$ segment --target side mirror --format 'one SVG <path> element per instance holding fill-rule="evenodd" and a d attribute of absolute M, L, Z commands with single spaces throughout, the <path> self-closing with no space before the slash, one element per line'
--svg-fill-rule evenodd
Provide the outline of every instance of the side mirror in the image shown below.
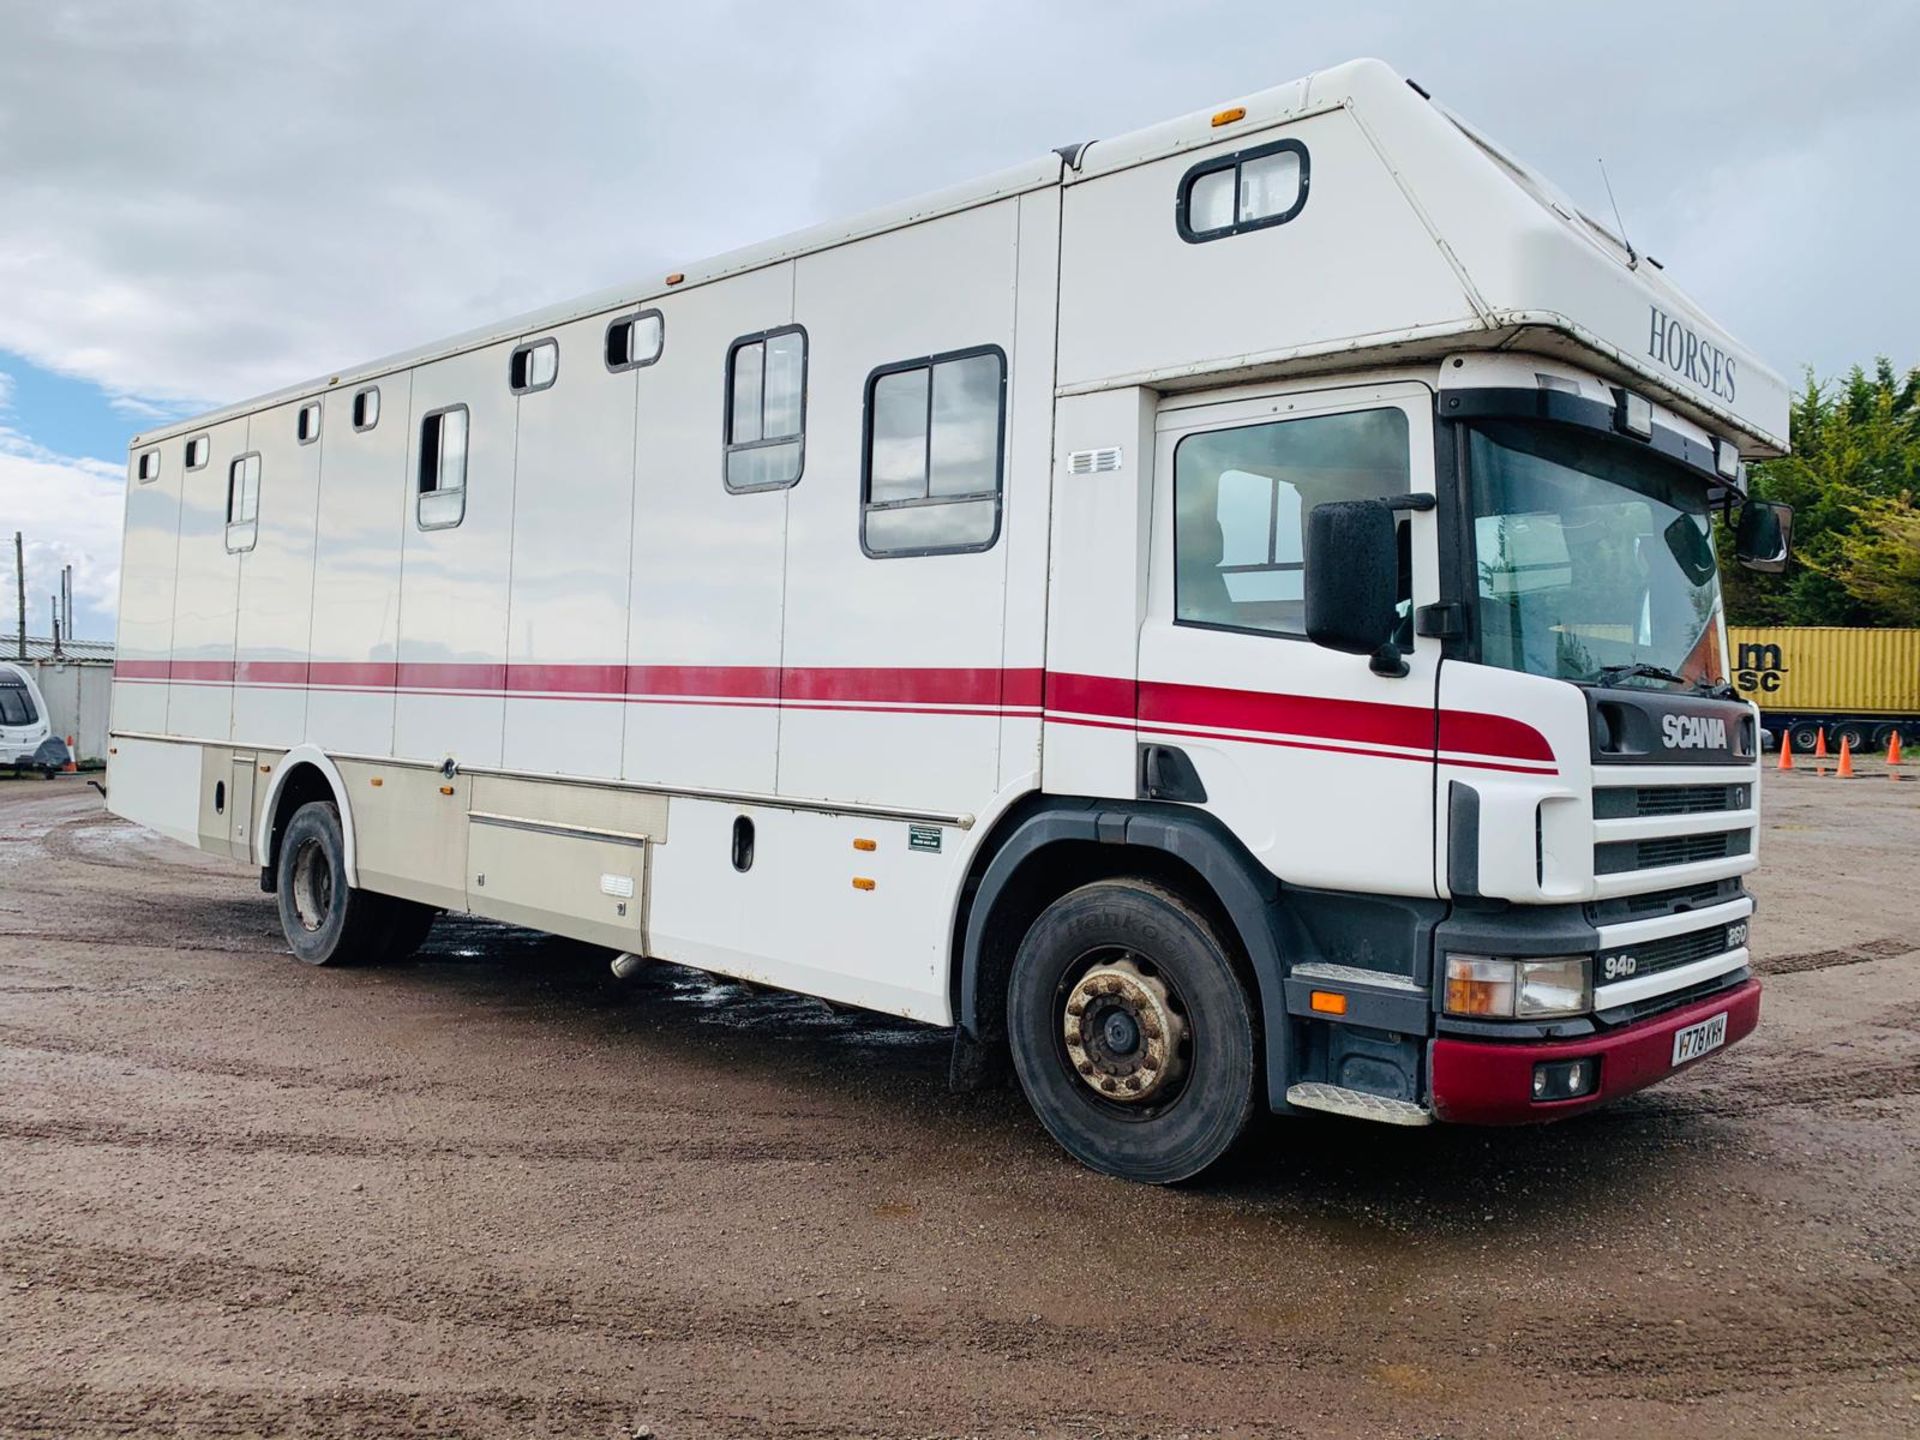
<path fill-rule="evenodd" d="M 1735 557 L 1743 567 L 1762 573 L 1779 573 L 1785 570 L 1790 551 L 1793 510 L 1784 503 L 1749 499 L 1743 506 L 1735 533 Z"/>
<path fill-rule="evenodd" d="M 1332 501 L 1315 506 L 1308 514 L 1304 562 L 1304 609 L 1307 637 L 1318 645 L 1347 653 L 1372 655 L 1376 673 L 1406 675 L 1407 668 L 1392 640 L 1398 625 L 1398 556 L 1393 512 L 1384 500 Z"/>

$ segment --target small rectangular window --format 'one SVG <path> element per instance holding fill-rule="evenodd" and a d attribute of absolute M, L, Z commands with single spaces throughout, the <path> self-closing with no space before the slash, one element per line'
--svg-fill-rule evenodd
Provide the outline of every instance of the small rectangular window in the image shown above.
<path fill-rule="evenodd" d="M 549 338 L 516 347 L 510 358 L 510 389 L 516 394 L 526 394 L 553 386 L 557 377 L 558 355 L 556 340 Z"/>
<path fill-rule="evenodd" d="M 1298 140 L 1283 140 L 1203 162 L 1188 170 L 1181 181 L 1176 208 L 1176 228 L 1182 239 L 1194 244 L 1285 223 L 1299 214 L 1306 202 L 1310 176 L 1309 153 Z"/>
<path fill-rule="evenodd" d="M 368 387 L 357 392 L 353 397 L 352 410 L 352 424 L 355 431 L 371 430 L 378 423 L 380 404 L 380 390 L 376 387 Z"/>
<path fill-rule="evenodd" d="M 139 483 L 146 483 L 158 478 L 160 471 L 160 452 L 156 449 L 143 452 L 136 459 L 136 477 Z"/>
<path fill-rule="evenodd" d="M 664 324 L 662 313 L 657 310 L 649 310 L 611 322 L 606 333 L 606 364 L 610 370 L 636 368 L 654 363 L 659 359 L 663 348 Z"/>
<path fill-rule="evenodd" d="M 208 463 L 210 456 L 210 437 L 204 434 L 192 437 L 185 444 L 185 468 L 190 471 L 204 468 Z"/>
<path fill-rule="evenodd" d="M 991 548 L 999 533 L 1004 466 L 1006 359 L 999 347 L 983 347 L 883 367 L 869 376 L 865 410 L 862 546 L 874 558 L 967 552 Z"/>
<path fill-rule="evenodd" d="M 311 443 L 319 438 L 321 427 L 321 405 L 317 401 L 301 406 L 296 416 L 296 433 L 298 441 L 303 444 Z"/>
<path fill-rule="evenodd" d="M 237 457 L 230 465 L 227 504 L 226 549 L 231 553 L 252 550 L 257 536 L 257 520 L 261 471 L 261 457 L 257 452 Z"/>
<path fill-rule="evenodd" d="M 729 349 L 726 367 L 724 484 L 729 491 L 742 492 L 784 487 L 797 483 L 803 472 L 806 370 L 806 333 L 802 327 L 792 326 L 738 338 Z"/>
<path fill-rule="evenodd" d="M 423 420 L 418 480 L 417 520 L 421 529 L 447 528 L 461 524 L 465 511 L 469 416 L 466 406 L 455 406 L 428 414 Z"/>

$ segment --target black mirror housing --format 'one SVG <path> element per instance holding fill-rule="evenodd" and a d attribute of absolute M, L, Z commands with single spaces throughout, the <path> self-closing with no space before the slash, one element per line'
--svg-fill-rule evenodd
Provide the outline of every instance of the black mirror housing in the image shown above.
<path fill-rule="evenodd" d="M 1370 655 L 1397 666 L 1398 652 L 1386 657 L 1398 625 L 1398 559 L 1394 514 L 1384 500 L 1330 501 L 1316 506 L 1308 513 L 1304 563 L 1304 606 L 1306 635 L 1317 645 L 1348 653 Z M 1405 673 L 1403 666 L 1382 673 Z"/>
<path fill-rule="evenodd" d="M 1783 503 L 1749 499 L 1742 507 L 1735 534 L 1735 557 L 1744 568 L 1760 573 L 1781 573 L 1786 569 L 1791 547 L 1792 507 Z"/>

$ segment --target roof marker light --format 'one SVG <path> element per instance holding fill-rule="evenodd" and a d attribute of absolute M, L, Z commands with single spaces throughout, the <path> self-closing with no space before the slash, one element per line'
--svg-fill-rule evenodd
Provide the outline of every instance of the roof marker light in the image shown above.
<path fill-rule="evenodd" d="M 1647 398 L 1621 388 L 1616 388 L 1615 426 L 1622 432 L 1644 440 L 1651 439 L 1653 430 L 1653 406 Z"/>
<path fill-rule="evenodd" d="M 669 286 L 675 286 L 681 284 L 684 280 L 684 273 L 680 272 L 675 272 L 665 276 L 665 283 Z"/>
<path fill-rule="evenodd" d="M 1246 111 L 1243 106 L 1235 106 L 1216 112 L 1211 118 L 1211 127 L 1218 128 L 1239 121 L 1245 117 Z"/>

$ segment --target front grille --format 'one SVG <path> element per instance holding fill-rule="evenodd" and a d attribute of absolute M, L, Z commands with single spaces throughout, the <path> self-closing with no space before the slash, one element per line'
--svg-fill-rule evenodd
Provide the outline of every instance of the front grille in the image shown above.
<path fill-rule="evenodd" d="M 1595 845 L 1595 873 L 1599 875 L 1614 874 L 1684 865 L 1748 854 L 1749 834 L 1745 831 L 1722 831 L 1630 841 L 1605 842 Z"/>
<path fill-rule="evenodd" d="M 1730 878 L 1692 886 L 1658 890 L 1594 902 L 1589 908 L 1591 921 L 1597 925 L 1619 923 L 1623 921 L 1704 908 L 1736 899 L 1741 893 L 1738 880 Z"/>
<path fill-rule="evenodd" d="M 1693 985 L 1624 1005 L 1596 1012 L 1596 1018 L 1606 1027 L 1633 1024 L 1664 1011 L 1675 1009 L 1735 988 L 1745 983 L 1751 972 L 1743 967 L 1726 975 L 1715 977 Z"/>
<path fill-rule="evenodd" d="M 1669 786 L 1608 787 L 1595 790 L 1594 813 L 1596 819 L 1620 819 L 1721 812 L 1746 809 L 1751 791 L 1747 785 L 1702 784 Z"/>
<path fill-rule="evenodd" d="M 1696 961 L 1722 954 L 1736 947 L 1730 942 L 1727 925 L 1722 924 L 1691 932 L 1602 952 L 1595 982 L 1602 985 L 1614 980 L 1636 979 L 1665 972 Z M 1624 973 L 1609 967 L 1608 961 L 1624 957 L 1631 958 L 1632 969 Z M 1747 921 L 1733 922 L 1744 929 Z"/>

